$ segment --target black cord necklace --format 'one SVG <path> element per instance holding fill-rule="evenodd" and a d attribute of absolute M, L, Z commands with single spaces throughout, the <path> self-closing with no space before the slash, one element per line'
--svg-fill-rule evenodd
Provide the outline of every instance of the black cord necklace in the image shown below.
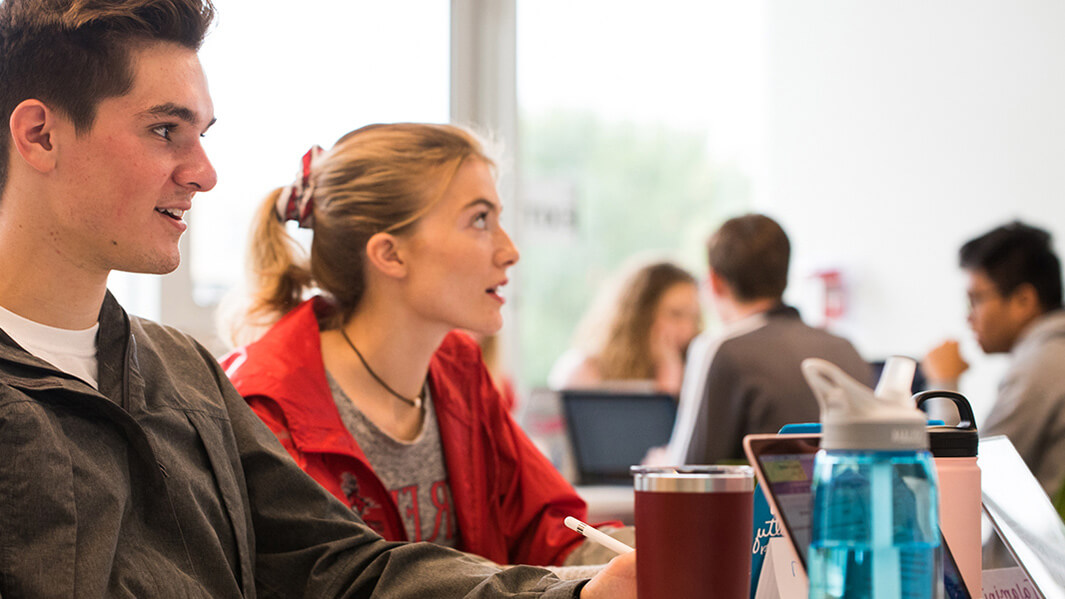
<path fill-rule="evenodd" d="M 417 409 L 421 408 L 423 400 L 423 395 L 416 396 L 412 399 L 400 394 L 393 389 L 373 371 L 363 356 L 350 339 L 343 328 L 339 328 L 340 332 L 347 343 L 351 348 L 359 359 L 364 367 L 371 377 L 393 396 Z"/>

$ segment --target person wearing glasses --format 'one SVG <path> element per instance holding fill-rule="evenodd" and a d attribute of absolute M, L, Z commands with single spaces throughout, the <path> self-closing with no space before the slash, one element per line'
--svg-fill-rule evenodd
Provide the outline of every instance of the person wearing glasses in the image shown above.
<path fill-rule="evenodd" d="M 998 227 L 965 243 L 959 251 L 960 265 L 967 277 L 969 309 L 968 322 L 982 350 L 987 354 L 1010 353 L 1010 363 L 998 389 L 997 398 L 980 430 L 982 436 L 1006 434 L 1048 494 L 1053 496 L 1065 481 L 1065 377 L 1062 373 L 1065 365 L 1065 312 L 1062 308 L 1062 278 L 1060 262 L 1052 247 L 1051 236 L 1047 231 L 1016 221 Z M 957 388 L 959 378 L 968 368 L 956 340 L 946 340 L 925 355 L 922 366 L 933 388 Z"/>

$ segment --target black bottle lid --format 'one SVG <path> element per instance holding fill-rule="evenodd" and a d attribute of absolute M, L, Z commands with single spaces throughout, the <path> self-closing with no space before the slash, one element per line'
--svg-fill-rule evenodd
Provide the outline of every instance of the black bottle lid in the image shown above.
<path fill-rule="evenodd" d="M 941 390 L 930 390 L 913 395 L 917 407 L 927 412 L 925 405 L 928 400 L 935 398 L 946 398 L 951 400 L 957 409 L 960 421 L 956 426 L 942 425 L 928 427 L 930 448 L 933 457 L 977 457 L 979 438 L 974 416 L 968 400 L 961 394 L 953 391 Z"/>

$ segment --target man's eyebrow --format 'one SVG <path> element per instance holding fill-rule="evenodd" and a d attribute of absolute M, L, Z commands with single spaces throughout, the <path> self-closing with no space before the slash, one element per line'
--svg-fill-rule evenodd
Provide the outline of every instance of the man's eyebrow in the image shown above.
<path fill-rule="evenodd" d="M 172 103 L 166 103 L 154 106 L 145 111 L 145 114 L 156 116 L 169 116 L 177 118 L 191 125 L 196 125 L 198 120 L 195 112 L 187 107 Z M 205 130 L 214 124 L 217 119 L 213 118 L 204 128 Z"/>

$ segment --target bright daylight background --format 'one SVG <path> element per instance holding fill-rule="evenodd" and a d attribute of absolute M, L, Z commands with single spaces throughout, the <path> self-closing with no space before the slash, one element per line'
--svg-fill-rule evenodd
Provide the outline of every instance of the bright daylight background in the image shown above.
<path fill-rule="evenodd" d="M 1024 218 L 1064 235 L 1065 150 L 1065 5 L 1054 0 L 897 2 L 832 0 L 666 0 L 654 3 L 625 0 L 517 0 L 516 8 L 517 137 L 501 140 L 514 165 L 515 197 L 504 198 L 522 257 L 509 291 L 508 354 L 522 391 L 541 385 L 597 287 L 631 255 L 670 255 L 702 276 L 702 242 L 722 219 L 747 210 L 762 210 L 781 221 L 794 243 L 790 299 L 809 320 L 849 335 L 869 360 L 900 352 L 918 357 L 945 336 L 958 336 L 974 369 L 962 385 L 980 413 L 992 399 L 1001 361 L 981 356 L 965 326 L 964 288 L 955 263 L 960 243 L 1006 220 Z M 219 119 L 207 142 L 221 179 L 216 190 L 198 199 L 191 213 L 191 273 L 173 274 L 161 285 L 116 276 L 113 286 L 136 311 L 188 328 L 208 342 L 213 303 L 242 279 L 242 258 L 249 217 L 266 191 L 289 181 L 303 152 L 314 142 L 327 147 L 342 133 L 372 121 L 448 120 L 450 56 L 450 3 L 444 0 L 306 0 L 297 6 L 276 1 L 218 0 L 219 22 L 202 53 Z M 814 274 L 825 269 L 840 273 L 845 312 L 826 324 L 824 287 Z M 172 318 L 169 304 L 178 304 L 187 319 Z"/>
<path fill-rule="evenodd" d="M 704 240 L 721 220 L 749 207 L 760 158 L 763 68 L 760 3 L 672 0 L 649 5 L 643 2 L 536 0 L 518 3 L 518 100 L 520 119 L 519 171 L 523 195 L 519 237 L 524 259 L 519 268 L 522 285 L 518 315 L 520 324 L 522 380 L 529 385 L 543 385 L 553 360 L 569 346 L 574 327 L 599 287 L 629 259 L 673 258 L 702 279 Z"/>
<path fill-rule="evenodd" d="M 216 300 L 219 293 L 229 288 L 241 271 L 250 212 L 270 190 L 293 181 L 303 153 L 316 144 L 328 149 L 343 134 L 368 123 L 406 120 L 444 122 L 448 120 L 449 74 L 449 4 L 438 0 L 391 0 L 387 2 L 304 0 L 297 4 L 275 0 L 217 0 L 218 22 L 201 53 L 219 120 L 210 133 L 208 150 L 220 174 L 217 189 L 200 199 L 194 211 L 192 270 L 201 303 Z"/>

